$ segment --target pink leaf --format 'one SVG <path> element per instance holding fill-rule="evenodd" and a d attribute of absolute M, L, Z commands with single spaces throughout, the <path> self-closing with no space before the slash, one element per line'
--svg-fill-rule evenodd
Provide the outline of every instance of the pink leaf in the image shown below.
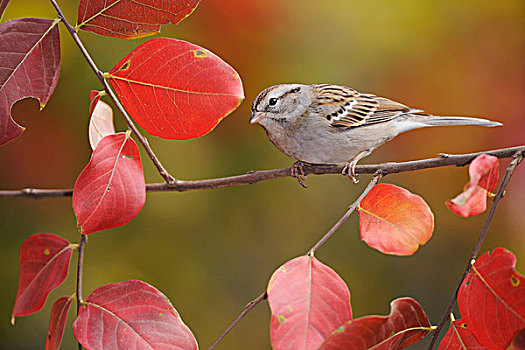
<path fill-rule="evenodd" d="M 491 254 L 485 253 L 472 265 L 472 269 L 463 282 L 458 293 L 458 305 L 464 321 L 470 330 L 482 345 L 490 349 L 506 349 L 517 331 L 525 326 L 525 278 L 515 271 L 516 258 L 512 253 L 502 248 L 496 248 Z"/>
<path fill-rule="evenodd" d="M 0 24 L 0 146 L 18 137 L 25 129 L 16 123 L 11 116 L 11 109 L 14 103 L 26 97 L 34 97 L 40 101 L 41 109 L 45 106 L 57 85 L 60 68 L 60 45 L 57 21 L 35 18 L 23 18 L 13 20 Z"/>
<path fill-rule="evenodd" d="M 68 313 L 70 309 L 71 304 L 73 297 L 61 297 L 54 303 L 51 312 L 50 320 L 47 333 L 45 350 L 56 350 L 60 349 L 61 344 L 67 318 Z"/>
<path fill-rule="evenodd" d="M 96 105 L 93 109 L 90 120 L 89 127 L 89 139 L 91 147 L 94 151 L 102 138 L 109 135 L 115 134 L 115 130 L 113 122 L 113 112 L 110 106 L 104 102 L 97 99 Z"/>
<path fill-rule="evenodd" d="M 410 255 L 417 251 L 419 245 L 425 244 L 431 237 L 434 226 L 434 215 L 423 199 L 405 189 L 389 184 L 377 184 L 360 203 L 359 210 L 359 220 L 361 239 L 370 246 L 386 254 L 405 255 Z"/>
<path fill-rule="evenodd" d="M 270 279 L 267 292 L 272 315 L 271 330 L 271 342 L 274 350 L 289 349 L 316 349 L 334 329 L 352 318 L 350 299 L 350 294 L 345 283 L 334 271 L 311 256 L 304 256 L 293 259 L 276 270 Z"/>
<path fill-rule="evenodd" d="M 94 232 L 124 225 L 137 215 L 145 203 L 145 185 L 140 156 L 137 145 L 125 132 L 104 137 L 100 142 L 93 153 L 89 163 L 77 179 L 73 192 L 73 208 L 76 215 L 78 224 L 83 234 L 89 234 Z"/>
<path fill-rule="evenodd" d="M 497 183 L 499 174 L 499 162 L 498 158 L 490 155 L 482 154 L 473 160 L 469 167 L 470 182 L 465 187 L 464 191 L 453 199 L 446 202 L 447 207 L 456 214 L 464 217 L 468 217 L 480 214 L 486 210 L 487 204 L 487 196 L 493 193 Z"/>
<path fill-rule="evenodd" d="M 15 316 L 24 316 L 37 312 L 43 307 L 50 292 L 61 284 L 65 279 L 67 275 L 69 264 L 74 246 L 61 237 L 53 234 L 45 233 L 31 235 L 21 246 L 19 257 L 19 265 L 20 267 L 18 289 L 14 308 L 11 321 L 14 325 Z"/>
<path fill-rule="evenodd" d="M 179 315 L 170 302 L 162 293 L 150 285 L 141 281 L 134 280 L 109 284 L 98 288 L 85 299 L 80 309 L 79 314 L 73 325 L 73 329 L 76 339 L 87 349 L 159 349 L 194 350 L 198 348 L 196 340 L 190 330 L 183 322 Z"/>
<path fill-rule="evenodd" d="M 319 349 L 322 350 L 336 350 L 340 349 L 365 350 L 370 349 L 379 350 L 402 349 L 417 342 L 431 331 L 431 326 L 425 313 L 421 306 L 413 298 L 400 298 L 392 301 L 390 315 L 386 316 L 367 316 L 349 321 L 333 331 Z"/>

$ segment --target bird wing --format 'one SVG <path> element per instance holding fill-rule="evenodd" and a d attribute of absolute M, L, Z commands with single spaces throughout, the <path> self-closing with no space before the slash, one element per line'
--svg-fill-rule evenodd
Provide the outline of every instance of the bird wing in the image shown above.
<path fill-rule="evenodd" d="M 358 92 L 350 88 L 336 85 L 315 85 L 318 98 L 312 107 L 327 119 L 333 127 L 342 128 L 349 128 L 385 122 L 393 119 L 404 113 L 411 111 L 409 107 L 397 102 L 371 94 Z"/>

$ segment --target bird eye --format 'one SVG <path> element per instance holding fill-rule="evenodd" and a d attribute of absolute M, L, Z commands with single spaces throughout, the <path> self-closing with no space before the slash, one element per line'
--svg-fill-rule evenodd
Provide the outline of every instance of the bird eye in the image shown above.
<path fill-rule="evenodd" d="M 277 103 L 278 99 L 276 98 L 270 98 L 269 101 L 269 106 L 275 106 Z"/>

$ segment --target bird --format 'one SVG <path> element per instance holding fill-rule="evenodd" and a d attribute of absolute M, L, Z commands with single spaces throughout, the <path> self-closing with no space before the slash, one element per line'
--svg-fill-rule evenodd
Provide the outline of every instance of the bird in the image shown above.
<path fill-rule="evenodd" d="M 489 127 L 501 126 L 502 123 L 485 119 L 459 116 L 435 116 L 420 109 L 411 108 L 401 103 L 369 93 L 361 93 L 349 87 L 331 84 L 282 84 L 269 87 L 260 92 L 252 103 L 250 123 L 262 125 L 270 141 L 281 151 L 288 156 L 300 162 L 315 164 L 331 164 L 344 165 L 343 174 L 349 176 L 353 182 L 358 183 L 355 169 L 358 162 L 383 144 L 401 133 L 420 128 L 438 126 L 471 125 Z"/>

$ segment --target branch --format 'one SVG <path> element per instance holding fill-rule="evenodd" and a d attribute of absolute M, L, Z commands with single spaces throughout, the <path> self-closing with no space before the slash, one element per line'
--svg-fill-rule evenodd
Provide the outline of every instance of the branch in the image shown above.
<path fill-rule="evenodd" d="M 497 205 L 503 194 L 511 174 L 516 167 L 525 155 L 525 146 L 461 155 L 444 155 L 440 158 L 436 158 L 423 160 L 399 163 L 386 163 L 377 165 L 363 166 L 357 166 L 358 173 L 368 173 L 375 168 L 374 176 L 355 202 L 351 204 L 345 213 L 328 231 L 306 254 L 307 255 L 314 253 L 327 241 L 358 207 L 361 201 L 380 180 L 384 176 L 388 174 L 450 165 L 463 166 L 469 163 L 477 156 L 481 154 L 489 154 L 494 155 L 500 158 L 515 157 L 509 166 L 493 204 L 479 240 L 471 256 L 476 258 L 482 242 L 485 236 Z M 208 350 L 213 350 L 216 346 L 247 313 L 263 300 L 267 298 L 267 294 L 265 290 L 261 295 L 249 303 L 247 305 L 241 313 L 227 328 Z M 336 173 L 341 171 L 343 167 L 333 166 L 323 166 L 306 164 L 304 168 L 306 174 L 315 174 Z M 455 296 L 454 300 L 450 303 L 444 318 L 436 330 L 432 345 L 437 338 L 455 302 Z M 280 172 L 285 170 L 291 172 L 291 168 L 279 169 L 270 172 Z M 467 272 L 465 271 L 463 279 Z M 432 350 L 431 346 L 428 350 Z"/>
<path fill-rule="evenodd" d="M 382 175 L 448 166 L 464 166 L 468 164 L 477 156 L 481 154 L 487 154 L 502 158 L 508 158 L 519 152 L 525 152 L 525 145 L 520 146 L 459 155 L 444 155 L 440 157 L 406 162 L 391 162 L 374 165 L 359 165 L 355 168 L 358 174 L 374 174 L 379 171 Z M 266 180 L 287 177 L 293 177 L 293 168 L 282 168 L 279 169 L 256 171 L 241 175 L 211 179 L 187 181 L 178 180 L 172 185 L 165 183 L 151 183 L 146 185 L 146 191 L 151 192 L 177 191 L 181 192 L 193 190 L 212 189 L 251 184 Z M 72 196 L 73 189 L 41 189 L 28 188 L 20 190 L 0 190 L 0 198 L 29 198 L 36 199 L 54 197 L 65 197 Z M 343 165 L 317 165 L 305 163 L 303 167 L 304 175 L 340 174 L 343 169 Z"/>
<path fill-rule="evenodd" d="M 54 6 L 59 17 L 64 24 L 83 55 L 99 80 L 103 86 L 105 93 L 111 98 L 126 121 L 128 126 L 133 132 L 143 147 L 157 169 L 159 173 L 165 180 L 169 184 L 176 184 L 177 180 L 172 176 L 168 172 L 162 165 L 154 152 L 149 145 L 147 140 L 139 131 L 113 91 L 105 79 L 103 73 L 98 68 L 82 43 L 75 30 L 70 24 L 65 17 L 57 3 L 56 0 L 50 0 L 53 6 Z"/>
<path fill-rule="evenodd" d="M 433 335 L 433 337 L 428 349 L 429 350 L 433 349 L 439 335 L 450 316 L 457 299 L 457 295 L 463 281 L 470 270 L 472 263 L 478 255 L 487 232 L 499 202 L 505 193 L 505 189 L 513 172 L 525 156 L 525 152 L 519 150 L 514 156 L 514 158 L 507 168 L 506 172 L 499 189 L 495 197 L 492 205 L 479 237 L 474 247 L 466 267 L 446 310 L 441 319 Z"/>
<path fill-rule="evenodd" d="M 76 297 L 77 301 L 77 317 L 82 303 L 83 296 L 82 298 L 82 277 L 83 265 L 85 245 L 87 242 L 87 236 L 82 234 L 81 233 L 81 238 L 78 250 L 79 254 L 78 258 L 77 273 Z M 82 350 L 82 346 L 79 341 L 78 346 L 78 350 Z"/>
<path fill-rule="evenodd" d="M 330 229 L 306 254 L 307 255 L 312 254 L 327 241 L 358 207 L 361 201 L 380 180 L 384 175 L 378 172 L 369 183 L 355 202 L 351 204 L 345 213 Z M 267 292 L 265 291 L 255 299 L 248 303 L 241 313 L 227 328 L 208 350 L 213 350 L 216 346 L 231 330 L 240 320 L 258 304 L 263 300 L 267 299 Z"/>
<path fill-rule="evenodd" d="M 267 299 L 267 294 L 265 290 L 264 292 L 255 299 L 251 301 L 247 304 L 242 312 L 237 318 L 223 333 L 212 345 L 209 349 L 209 350 L 213 350 L 218 344 L 242 318 L 264 299 Z"/>
<path fill-rule="evenodd" d="M 383 176 L 383 173 L 378 172 L 369 183 L 368 185 L 354 203 L 352 203 L 346 212 L 319 241 L 307 252 L 307 256 L 308 255 L 315 253 L 335 232 L 348 218 L 359 206 L 364 197 L 365 197 L 380 180 Z"/>

